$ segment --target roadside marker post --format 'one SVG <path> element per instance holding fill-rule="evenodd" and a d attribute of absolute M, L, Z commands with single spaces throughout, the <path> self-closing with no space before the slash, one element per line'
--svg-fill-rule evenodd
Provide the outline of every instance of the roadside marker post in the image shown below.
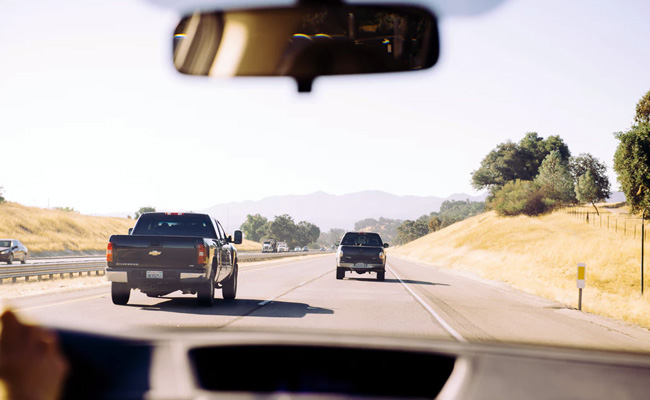
<path fill-rule="evenodd" d="M 579 292 L 578 309 L 581 310 L 582 302 L 582 291 L 585 286 L 586 264 L 584 263 L 578 263 L 577 276 L 577 287 L 579 290 Z"/>

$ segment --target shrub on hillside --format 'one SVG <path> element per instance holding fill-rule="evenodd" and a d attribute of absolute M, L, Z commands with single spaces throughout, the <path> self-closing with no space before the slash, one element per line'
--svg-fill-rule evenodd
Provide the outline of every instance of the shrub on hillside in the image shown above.
<path fill-rule="evenodd" d="M 532 216 L 544 213 L 547 209 L 544 201 L 544 197 L 539 185 L 532 181 L 523 180 L 509 181 L 498 191 L 494 195 L 490 202 L 491 208 L 495 210 L 497 214 L 504 216 L 513 216 L 521 214 Z"/>

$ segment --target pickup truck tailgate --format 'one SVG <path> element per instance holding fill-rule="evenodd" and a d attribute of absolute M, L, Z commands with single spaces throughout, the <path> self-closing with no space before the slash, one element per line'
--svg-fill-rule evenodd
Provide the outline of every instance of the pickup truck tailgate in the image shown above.
<path fill-rule="evenodd" d="M 197 255 L 198 245 L 203 243 L 203 239 L 195 237 L 173 236 L 150 236 L 128 235 L 114 235 L 109 239 L 113 246 L 113 261 L 110 266 L 118 267 L 123 266 L 129 266 L 154 267 L 158 269 L 194 267 L 197 263 Z"/>
<path fill-rule="evenodd" d="M 383 248 L 379 247 L 357 246 L 342 246 L 341 249 L 343 255 L 341 261 L 345 262 L 356 263 L 365 263 L 374 264 L 381 263 L 382 259 L 378 255 L 383 252 Z"/>

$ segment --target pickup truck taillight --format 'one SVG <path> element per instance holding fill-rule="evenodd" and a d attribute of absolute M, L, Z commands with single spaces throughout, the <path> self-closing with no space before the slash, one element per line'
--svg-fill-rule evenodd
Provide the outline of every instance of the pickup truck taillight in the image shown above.
<path fill-rule="evenodd" d="M 205 264 L 207 261 L 207 255 L 206 246 L 203 244 L 199 244 L 197 250 L 197 262 L 200 266 L 201 265 Z"/>
<path fill-rule="evenodd" d="M 113 260 L 113 243 L 111 242 L 109 242 L 107 246 L 106 255 L 106 261 L 108 262 L 112 262 Z"/>

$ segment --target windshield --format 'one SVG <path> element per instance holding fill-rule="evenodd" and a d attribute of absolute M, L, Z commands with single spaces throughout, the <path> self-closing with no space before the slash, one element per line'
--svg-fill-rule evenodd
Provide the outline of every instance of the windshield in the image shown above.
<path fill-rule="evenodd" d="M 216 78 L 181 75 L 173 65 L 174 30 L 185 14 L 166 6 L 174 1 L 78 0 L 1 1 L 0 132 L 5 138 L 0 164 L 0 236 L 17 238 L 30 252 L 0 259 L 0 269 L 12 262 L 11 271 L 39 262 L 76 264 L 80 256 L 100 264 L 97 274 L 70 279 L 65 272 L 3 280 L 0 297 L 32 321 L 104 332 L 272 331 L 383 336 L 468 343 L 513 344 L 650 352 L 650 295 L 641 272 L 642 238 L 647 238 L 650 179 L 646 181 L 649 155 L 634 153 L 650 146 L 634 140 L 646 137 L 650 82 L 650 1 L 509 0 L 476 15 L 445 14 L 440 1 L 424 1 L 438 17 L 440 59 L 432 69 L 394 73 L 317 77 L 309 94 L 298 93 L 292 78 Z M 181 266 L 197 269 L 217 253 L 222 272 L 213 274 L 215 295 L 207 301 L 202 287 L 171 287 L 169 293 L 151 283 L 186 277 L 203 280 L 210 273 L 174 270 L 175 260 L 155 266 L 169 254 L 157 241 L 135 240 L 137 235 L 184 235 L 212 238 L 226 236 L 217 249 L 195 255 Z M 336 21 L 346 29 L 326 31 L 333 36 L 358 30 L 369 47 L 376 32 L 387 33 L 391 16 L 372 15 L 357 25 Z M 143 245 L 148 268 L 134 272 L 136 254 L 119 253 Z M 107 243 L 113 234 L 127 237 L 111 249 L 115 270 L 106 272 Z M 204 213 L 220 223 L 219 234 L 204 216 L 189 221 L 165 212 Z M 359 259 L 342 259 L 336 244 L 358 246 Z M 236 293 L 227 280 L 233 270 L 238 270 Z M 110 296 L 124 282 L 129 296 Z M 235 244 L 235 230 L 243 231 L 243 243 Z M 378 246 L 391 245 L 372 254 L 365 246 Z M 34 299 L 34 293 L 48 293 L 54 297 Z M 308 37 L 321 29 L 301 30 Z"/>

